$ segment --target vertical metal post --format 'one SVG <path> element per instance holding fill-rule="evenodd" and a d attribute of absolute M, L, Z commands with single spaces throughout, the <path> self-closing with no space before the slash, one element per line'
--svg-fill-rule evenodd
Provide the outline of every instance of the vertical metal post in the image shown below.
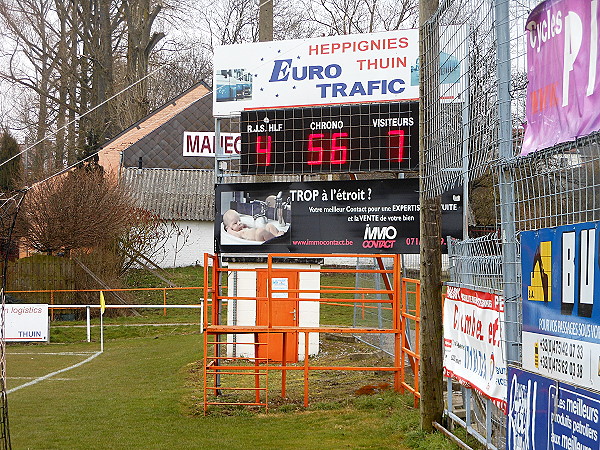
<path fill-rule="evenodd" d="M 221 144 L 220 134 L 221 134 L 221 118 L 215 118 L 215 164 L 214 168 L 215 174 L 215 183 L 218 184 L 223 181 L 223 174 L 221 164 L 221 162 L 226 163 L 222 160 L 223 150 Z M 216 92 L 212 95 L 217 95 Z M 216 199 L 217 201 L 220 199 Z"/>
<path fill-rule="evenodd" d="M 449 377 L 446 378 L 447 382 L 447 411 L 451 413 L 453 412 L 453 386 L 452 379 Z"/>
<path fill-rule="evenodd" d="M 383 329 L 382 305 L 381 303 L 377 303 L 377 326 L 379 329 Z M 384 349 L 386 335 L 380 332 L 378 346 L 380 349 Z M 377 276 L 375 280 L 375 290 L 381 290 L 381 277 Z M 376 294 L 376 299 L 381 300 L 381 294 Z M 386 276 L 386 274 L 382 274 L 382 276 Z"/>
<path fill-rule="evenodd" d="M 464 391 L 463 397 L 465 405 L 465 416 L 466 428 L 468 432 L 472 427 L 471 428 L 472 423 L 472 419 L 471 396 L 472 392 L 471 389 L 465 388 L 463 388 L 463 393 Z"/>
<path fill-rule="evenodd" d="M 104 341 L 103 322 L 103 314 L 101 310 L 100 317 L 100 336 L 101 350 L 101 354 L 104 350 Z"/>
<path fill-rule="evenodd" d="M 90 305 L 86 305 L 86 322 L 87 342 L 91 342 L 91 322 Z"/>
<path fill-rule="evenodd" d="M 394 372 L 394 389 L 397 391 L 403 391 L 403 386 L 401 389 L 401 381 L 404 382 L 404 371 L 405 359 L 402 342 L 403 336 L 400 331 L 404 328 L 401 324 L 401 304 L 402 292 L 401 283 L 402 285 L 401 275 L 402 267 L 400 263 L 401 259 L 399 255 L 395 255 L 393 261 L 394 272 L 393 275 L 393 288 L 392 315 L 392 326 L 395 332 L 393 336 L 394 342 L 394 365 L 396 370 Z"/>
<path fill-rule="evenodd" d="M 486 400 L 486 410 L 485 408 L 486 414 L 486 443 L 488 447 L 492 444 L 491 440 L 492 436 L 492 410 L 493 410 L 492 406 L 493 406 L 491 401 L 488 397 Z"/>
<path fill-rule="evenodd" d="M 304 407 L 308 407 L 309 401 L 309 355 L 308 356 L 309 351 L 308 332 L 304 331 L 305 356 L 304 363 Z"/>
<path fill-rule="evenodd" d="M 360 258 L 356 257 L 356 264 L 355 287 L 355 292 L 354 296 L 355 300 L 358 300 L 358 293 L 361 286 L 360 281 Z M 359 303 L 355 302 L 353 309 L 353 326 L 356 327 L 358 326 L 358 319 Z"/>
<path fill-rule="evenodd" d="M 469 213 L 469 151 L 470 129 L 469 125 L 470 119 L 470 68 L 469 51 L 465 52 L 465 63 L 466 69 L 464 72 L 465 88 L 462 94 L 464 101 L 462 108 L 462 125 L 463 129 L 462 152 L 462 173 L 463 195 L 463 239 L 469 239 L 468 221 Z M 465 40 L 470 33 L 467 31 L 464 36 Z M 465 26 L 460 30 L 468 30 Z"/>
<path fill-rule="evenodd" d="M 519 292 L 517 282 L 517 252 L 515 218 L 515 200 L 513 186 L 513 179 L 509 162 L 513 157 L 511 111 L 511 102 L 509 89 L 510 83 L 510 47 L 509 12 L 508 0 L 495 0 L 495 24 L 497 43 L 498 97 L 499 128 L 498 132 L 499 144 L 499 155 L 501 164 L 499 176 L 499 185 L 502 243 L 503 253 L 503 278 L 505 306 L 506 354 L 507 362 L 519 362 L 519 351 L 520 339 L 518 325 L 518 304 Z"/>

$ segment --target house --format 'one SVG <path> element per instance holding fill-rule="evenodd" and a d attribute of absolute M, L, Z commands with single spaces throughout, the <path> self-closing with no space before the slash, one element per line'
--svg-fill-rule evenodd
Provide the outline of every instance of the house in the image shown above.
<path fill-rule="evenodd" d="M 166 243 L 164 255 L 156 258 L 154 262 L 162 267 L 186 266 L 202 262 L 204 252 L 214 252 L 213 235 L 214 205 L 214 157 L 206 152 L 184 152 L 184 136 L 197 132 L 211 132 L 215 129 L 212 113 L 212 92 L 205 84 L 199 83 L 137 122 L 105 144 L 99 153 L 99 164 L 109 173 L 116 174 L 130 190 L 138 206 L 156 214 L 174 225 L 172 235 Z M 222 131 L 230 131 L 225 123 Z"/>

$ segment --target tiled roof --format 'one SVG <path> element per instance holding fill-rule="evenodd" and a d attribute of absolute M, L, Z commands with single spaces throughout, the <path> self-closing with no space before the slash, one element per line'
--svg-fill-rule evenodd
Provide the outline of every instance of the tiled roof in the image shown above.
<path fill-rule="evenodd" d="M 182 141 L 183 131 L 208 131 L 214 129 L 214 120 L 212 116 L 212 94 L 204 84 L 198 84 L 153 112 L 146 117 L 122 132 L 103 146 L 99 153 L 100 163 L 108 170 L 116 170 L 115 164 L 122 162 L 124 167 L 137 167 L 139 158 L 142 157 L 144 167 L 191 168 L 210 168 L 214 161 L 204 158 L 185 159 L 182 154 Z"/>
<path fill-rule="evenodd" d="M 118 135 L 104 146 L 122 150 L 137 142 L 145 136 L 181 112 L 195 102 L 206 95 L 210 94 L 209 90 L 204 84 L 200 84 L 186 92 L 181 96 L 164 105 L 156 111 L 151 112 L 148 116 Z"/>
<path fill-rule="evenodd" d="M 137 203 L 139 207 L 152 211 L 164 219 L 173 220 L 205 220 L 212 221 L 214 217 L 214 170 L 178 169 L 150 169 L 122 168 L 122 182 L 127 186 Z"/>

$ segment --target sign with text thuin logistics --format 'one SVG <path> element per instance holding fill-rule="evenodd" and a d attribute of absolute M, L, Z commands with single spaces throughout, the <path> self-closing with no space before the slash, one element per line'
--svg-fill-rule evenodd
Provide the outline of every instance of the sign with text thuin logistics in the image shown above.
<path fill-rule="evenodd" d="M 12 342 L 41 341 L 41 342 L 48 341 L 49 335 L 48 308 L 48 304 L 6 304 L 5 308 L 6 318 L 6 341 Z"/>
<path fill-rule="evenodd" d="M 544 376 L 600 391 L 600 221 L 576 224 L 521 233 L 521 246 L 523 297 L 523 322 L 522 347 L 524 368 Z"/>

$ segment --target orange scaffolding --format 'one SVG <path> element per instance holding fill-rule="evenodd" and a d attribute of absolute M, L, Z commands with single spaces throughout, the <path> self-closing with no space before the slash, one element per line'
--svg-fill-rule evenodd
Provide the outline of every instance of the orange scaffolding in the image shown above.
<path fill-rule="evenodd" d="M 271 254 L 267 256 L 266 268 L 239 268 L 221 267 L 218 255 L 204 254 L 204 295 L 203 328 L 204 334 L 203 395 L 204 413 L 208 411 L 209 405 L 243 405 L 264 407 L 268 412 L 269 404 L 269 371 L 281 371 L 281 397 L 286 397 L 286 375 L 289 370 L 303 371 L 304 405 L 309 405 L 309 371 L 388 371 L 394 374 L 394 390 L 401 392 L 407 390 L 413 394 L 416 408 L 420 396 L 418 386 L 419 360 L 419 331 L 420 285 L 419 280 L 401 277 L 400 255 L 368 255 L 346 254 L 334 256 L 346 258 L 374 258 L 378 263 L 378 269 L 344 268 L 293 269 L 277 267 L 277 261 L 282 258 L 290 259 L 291 254 Z M 314 327 L 273 325 L 273 302 L 291 300 L 331 303 L 329 298 L 321 298 L 322 294 L 347 294 L 349 298 L 336 298 L 333 304 L 352 306 L 359 302 L 367 307 L 383 303 L 392 310 L 392 324 L 390 328 L 318 326 Z M 346 335 L 374 333 L 385 333 L 394 335 L 393 364 L 387 367 L 325 366 L 311 365 L 309 355 L 309 333 L 317 332 Z M 321 286 L 317 289 L 293 289 L 277 290 L 277 297 L 273 296 L 271 280 L 283 271 L 288 273 L 294 270 L 301 272 L 316 272 L 356 274 L 361 273 L 377 274 L 383 278 L 385 289 L 377 289 Z M 221 310 L 224 300 L 254 300 L 267 302 L 267 324 L 250 326 L 221 324 Z M 266 272 L 266 296 L 245 297 L 224 295 L 225 290 L 221 284 L 223 276 L 237 271 Z M 250 343 L 254 348 L 254 357 L 227 356 L 222 354 L 223 345 L 235 344 L 231 336 L 248 335 L 252 337 Z M 286 342 L 304 335 L 304 360 L 302 365 L 287 365 Z M 253 383 L 252 387 L 222 386 L 221 375 L 249 376 Z M 225 394 L 234 391 L 254 391 L 253 401 L 238 401 Z M 279 336 L 283 343 L 281 354 L 274 355 L 268 343 L 273 335 Z M 295 260 L 331 257 L 333 255 L 293 254 Z M 405 367 L 408 360 L 413 382 L 409 383 Z M 319 298 L 300 298 L 300 294 L 318 294 Z M 365 298 L 369 293 L 385 297 L 373 299 Z M 385 268 L 384 260 L 391 261 L 391 268 Z M 409 338 L 413 331 L 414 339 Z"/>

